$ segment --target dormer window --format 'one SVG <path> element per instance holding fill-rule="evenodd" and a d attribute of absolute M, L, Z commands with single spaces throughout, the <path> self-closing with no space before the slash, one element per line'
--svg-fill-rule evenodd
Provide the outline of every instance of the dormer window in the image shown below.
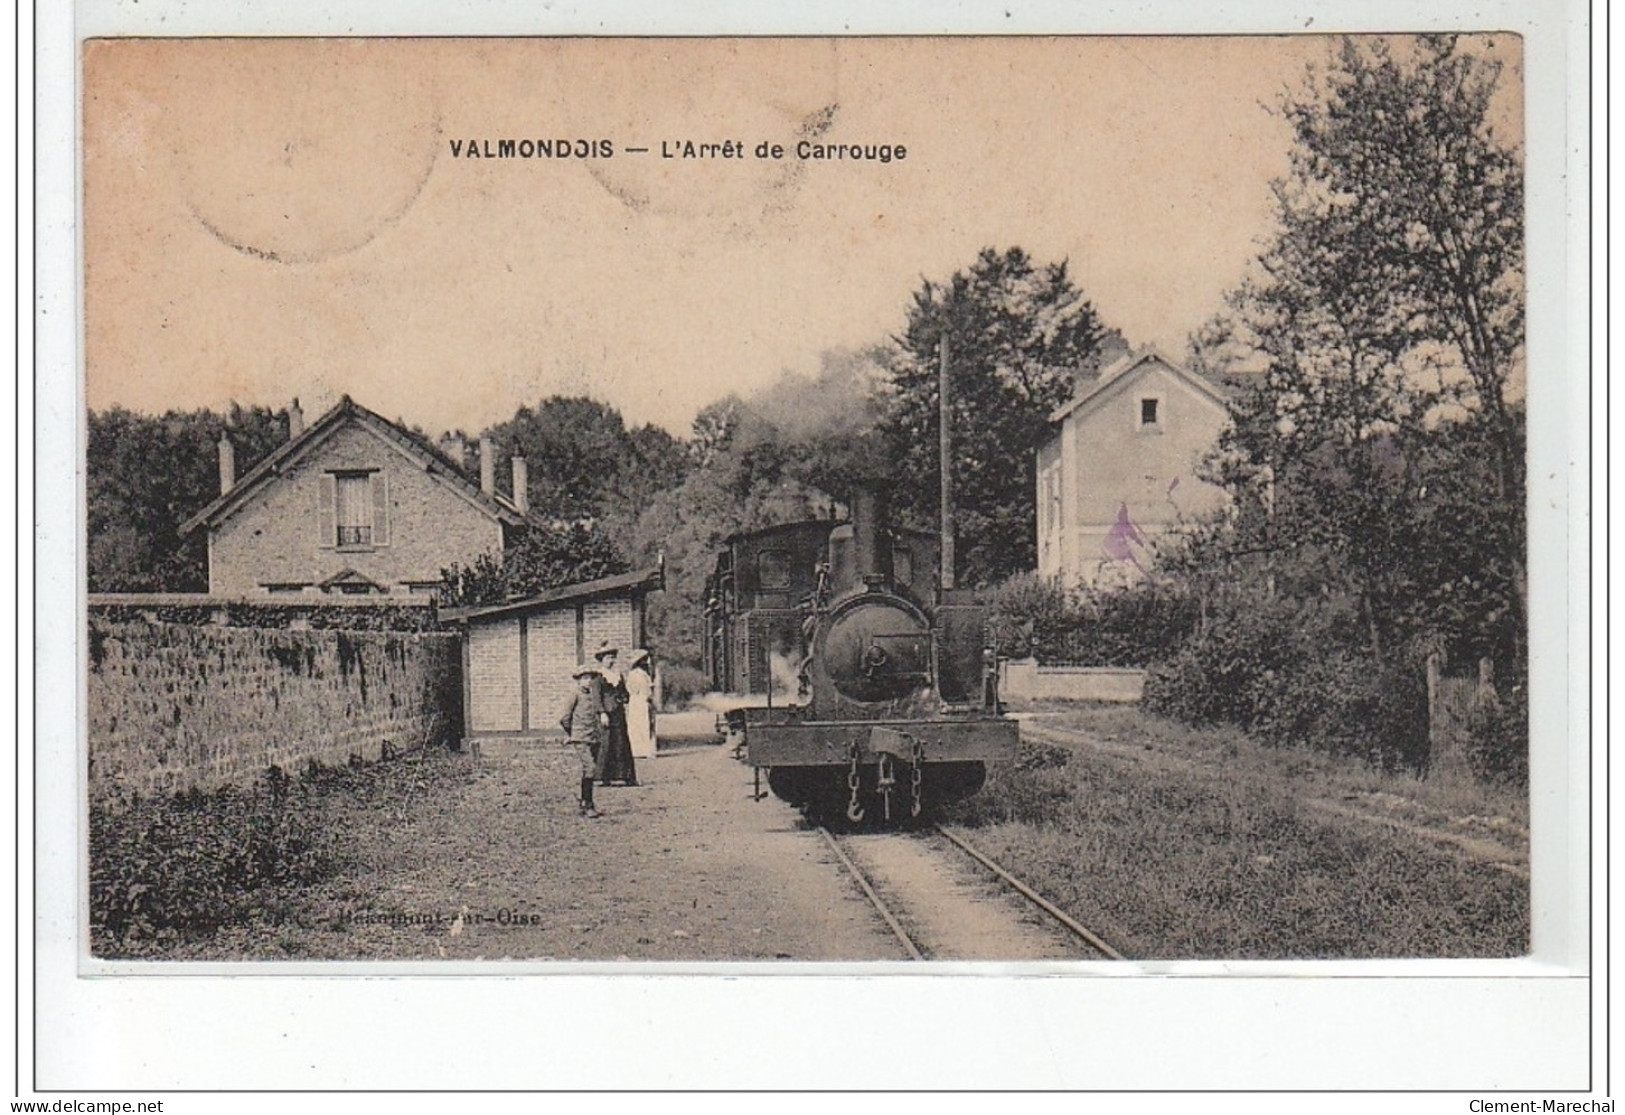
<path fill-rule="evenodd" d="M 1160 399 L 1156 397 L 1140 397 L 1139 402 L 1139 428 L 1143 430 L 1160 430 L 1161 421 L 1160 404 Z"/>

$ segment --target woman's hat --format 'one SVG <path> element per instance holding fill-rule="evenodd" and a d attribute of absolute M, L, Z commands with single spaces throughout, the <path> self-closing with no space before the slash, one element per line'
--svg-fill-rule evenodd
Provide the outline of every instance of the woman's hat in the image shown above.
<path fill-rule="evenodd" d="M 601 659 L 610 655 L 617 655 L 619 652 L 617 647 L 607 640 L 600 644 L 599 648 L 594 653 L 594 659 Z"/>
<path fill-rule="evenodd" d="M 594 665 L 584 664 L 575 668 L 570 676 L 575 679 L 587 677 L 596 676 L 599 672 L 598 668 Z"/>
<path fill-rule="evenodd" d="M 641 648 L 636 648 L 629 653 L 628 664 L 634 666 L 649 659 L 649 652 L 645 649 Z"/>

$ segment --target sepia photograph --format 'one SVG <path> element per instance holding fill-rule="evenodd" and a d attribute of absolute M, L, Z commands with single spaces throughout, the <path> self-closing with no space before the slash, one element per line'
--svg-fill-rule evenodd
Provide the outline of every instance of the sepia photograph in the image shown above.
<path fill-rule="evenodd" d="M 795 39 L 91 39 L 82 43 L 85 933 L 90 962 L 1017 962 L 1514 958 L 1531 952 L 1527 395 L 1523 40 L 1515 33 L 1388 35 Z"/>

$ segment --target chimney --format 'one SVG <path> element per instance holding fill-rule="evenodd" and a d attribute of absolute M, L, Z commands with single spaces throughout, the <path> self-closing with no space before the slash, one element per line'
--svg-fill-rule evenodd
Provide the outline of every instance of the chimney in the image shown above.
<path fill-rule="evenodd" d="M 456 434 L 446 434 L 440 444 L 441 452 L 446 456 L 461 470 L 466 470 L 466 445 L 462 437 Z"/>
<path fill-rule="evenodd" d="M 301 436 L 305 428 L 304 417 L 298 399 L 294 397 L 288 409 L 289 441 Z"/>
<path fill-rule="evenodd" d="M 891 585 L 894 577 L 892 544 L 889 532 L 889 507 L 886 495 L 877 488 L 861 485 L 854 488 L 852 502 L 853 545 L 857 580 L 866 586 Z"/>
<path fill-rule="evenodd" d="M 528 467 L 526 459 L 522 456 L 516 454 L 512 459 L 513 502 L 521 513 L 528 513 Z"/>
<path fill-rule="evenodd" d="M 495 496 L 495 449 L 491 437 L 482 437 L 479 442 L 481 489 L 483 493 L 489 496 Z"/>
<path fill-rule="evenodd" d="M 224 495 L 232 489 L 235 483 L 235 457 L 234 448 L 227 433 L 222 431 L 218 445 L 218 458 L 221 495 Z"/>

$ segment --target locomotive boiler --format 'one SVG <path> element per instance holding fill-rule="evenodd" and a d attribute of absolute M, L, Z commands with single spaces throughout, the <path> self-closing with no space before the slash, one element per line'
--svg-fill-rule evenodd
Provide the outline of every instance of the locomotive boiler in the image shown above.
<path fill-rule="evenodd" d="M 714 689 L 756 695 L 757 700 L 725 713 L 727 731 L 776 796 L 820 814 L 843 812 L 850 821 L 896 822 L 919 816 L 932 804 L 965 796 L 981 788 L 988 763 L 1016 758 L 1018 725 L 1000 712 L 994 661 L 985 641 L 985 612 L 966 592 L 943 588 L 934 568 L 939 553 L 932 534 L 891 530 L 884 494 L 866 487 L 852 494 L 850 523 L 814 519 L 730 537 L 708 584 L 706 660 Z"/>

